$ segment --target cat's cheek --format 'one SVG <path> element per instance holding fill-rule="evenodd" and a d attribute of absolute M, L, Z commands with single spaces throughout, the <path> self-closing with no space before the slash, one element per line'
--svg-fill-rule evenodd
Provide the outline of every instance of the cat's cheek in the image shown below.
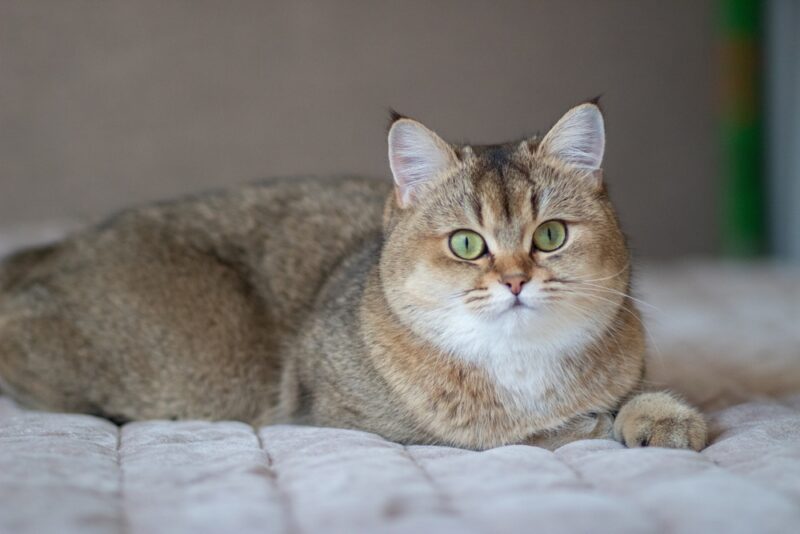
<path fill-rule="evenodd" d="M 430 308 L 435 308 L 452 303 L 455 296 L 474 287 L 475 273 L 470 270 L 466 272 L 458 269 L 443 269 L 442 265 L 425 262 L 419 262 L 414 267 L 403 283 L 402 291 L 414 304 Z"/>

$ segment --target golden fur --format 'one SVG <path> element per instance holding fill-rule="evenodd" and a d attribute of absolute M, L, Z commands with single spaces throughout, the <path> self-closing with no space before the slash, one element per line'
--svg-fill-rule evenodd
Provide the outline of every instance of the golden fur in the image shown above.
<path fill-rule="evenodd" d="M 446 444 L 478 449 L 513 443 L 530 443 L 552 448 L 574 439 L 614 436 L 626 444 L 702 448 L 706 426 L 698 412 L 669 394 L 640 392 L 645 352 L 641 320 L 630 294 L 629 255 L 599 170 L 602 117 L 591 103 L 572 110 L 545 138 L 487 147 L 450 145 L 415 121 L 397 116 L 390 132 L 390 157 L 396 188 L 365 179 L 283 179 L 128 211 L 52 246 L 17 253 L 0 268 L 0 383 L 5 391 L 36 409 L 90 412 L 121 421 L 152 418 L 238 419 L 257 424 L 288 422 L 358 428 L 402 442 Z M 487 241 L 487 253 L 473 261 L 458 259 L 448 248 L 448 237 L 459 228 L 477 231 Z M 564 220 L 569 233 L 564 247 L 546 254 L 531 247 L 533 232 L 544 220 Z M 524 282 L 523 292 L 512 297 L 506 287 L 510 278 Z M 575 151 L 572 139 L 587 141 Z"/>

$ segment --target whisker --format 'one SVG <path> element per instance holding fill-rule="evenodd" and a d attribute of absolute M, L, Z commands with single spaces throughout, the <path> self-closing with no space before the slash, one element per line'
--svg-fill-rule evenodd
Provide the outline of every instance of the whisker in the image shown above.
<path fill-rule="evenodd" d="M 623 304 L 619 305 L 618 303 L 619 308 L 625 311 L 639 322 L 643 329 L 647 338 L 652 345 L 656 352 L 657 357 L 662 361 L 662 355 L 659 347 L 654 337 L 645 323 L 642 318 L 633 312 Z M 579 291 L 569 290 L 563 290 L 566 292 L 589 298 L 593 298 L 614 304 L 614 301 L 600 296 L 596 294 L 584 293 Z"/>
<path fill-rule="evenodd" d="M 599 315 L 606 322 L 612 322 L 614 317 L 612 314 L 606 313 L 598 313 L 598 311 L 583 307 L 575 303 L 565 302 L 560 305 L 565 305 L 581 314 L 588 316 Z M 621 341 L 617 336 L 613 336 L 610 338 L 614 343 L 618 351 L 623 351 Z M 650 339 L 658 352 L 658 348 L 655 342 L 649 334 L 649 331 L 646 326 L 642 322 L 643 329 Z M 612 328 L 616 327 L 611 323 Z M 608 341 L 607 337 L 604 342 Z"/>
<path fill-rule="evenodd" d="M 473 288 L 465 290 L 459 291 L 448 296 L 447 298 L 451 300 L 459 299 L 471 293 L 478 291 L 484 291 L 488 288 L 484 287 L 476 287 L 478 288 Z"/>
<path fill-rule="evenodd" d="M 653 309 L 657 311 L 661 311 L 658 307 L 638 298 L 634 297 L 628 293 L 605 287 L 596 284 L 592 284 L 584 282 L 574 282 L 578 285 L 584 287 L 582 289 L 606 292 L 619 295 L 629 299 L 642 305 Z"/>
<path fill-rule="evenodd" d="M 597 282 L 611 279 L 621 275 L 630 267 L 630 263 L 627 263 L 623 268 L 614 274 L 605 277 L 590 279 L 578 277 L 572 279 L 576 281 L 587 282 Z"/>

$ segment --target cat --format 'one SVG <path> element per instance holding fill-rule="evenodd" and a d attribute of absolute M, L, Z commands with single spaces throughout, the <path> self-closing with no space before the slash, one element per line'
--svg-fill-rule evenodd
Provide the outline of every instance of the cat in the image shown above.
<path fill-rule="evenodd" d="M 669 393 L 643 390 L 645 343 L 640 315 L 630 294 L 630 255 L 604 185 L 601 166 L 605 143 L 604 118 L 598 106 L 590 101 L 570 109 L 544 137 L 491 146 L 452 145 L 416 120 L 394 114 L 387 139 L 393 184 L 355 177 L 276 179 L 234 189 L 129 210 L 54 244 L 19 252 L 6 260 L 0 271 L 0 387 L 22 404 L 37 409 L 93 413 L 121 423 L 141 419 L 238 419 L 252 424 L 291 423 L 361 429 L 401 443 L 439 444 L 479 450 L 509 444 L 528 444 L 551 448 L 579 439 L 613 437 L 627 445 L 701 449 L 706 441 L 706 425 L 700 412 Z"/>

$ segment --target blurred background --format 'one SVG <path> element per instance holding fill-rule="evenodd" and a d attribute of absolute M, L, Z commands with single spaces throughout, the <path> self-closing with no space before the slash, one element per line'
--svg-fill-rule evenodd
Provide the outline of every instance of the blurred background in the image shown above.
<path fill-rule="evenodd" d="M 126 1 L 2 0 L 0 7 L 0 229 L 91 222 L 125 206 L 274 175 L 358 173 L 389 180 L 385 139 L 388 106 L 415 117 L 452 141 L 498 142 L 545 130 L 570 106 L 602 93 L 607 125 L 606 177 L 636 254 L 645 258 L 769 255 L 800 260 L 800 2 L 789 0 L 484 1 L 322 2 L 130 0 Z"/>

